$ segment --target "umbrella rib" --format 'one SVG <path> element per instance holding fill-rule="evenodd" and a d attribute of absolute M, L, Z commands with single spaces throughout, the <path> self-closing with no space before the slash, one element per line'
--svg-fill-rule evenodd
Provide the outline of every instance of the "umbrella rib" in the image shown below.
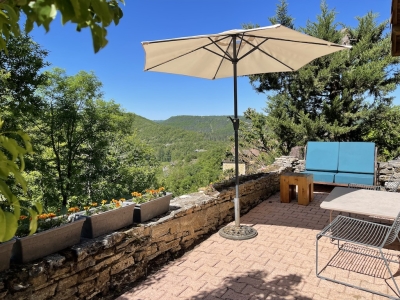
<path fill-rule="evenodd" d="M 245 34 L 241 34 L 239 37 L 241 41 L 238 49 L 237 50 L 237 56 L 239 56 L 239 53 L 241 49 L 243 43 L 244 37 L 243 39 L 244 35 Z M 239 59 L 238 60 L 239 62 Z"/>
<path fill-rule="evenodd" d="M 229 53 L 221 48 L 217 43 L 217 42 L 222 40 L 224 39 L 217 40 L 219 41 L 214 41 L 209 37 L 208 39 L 210 40 L 212 44 L 213 44 L 220 49 L 223 54 L 224 52 L 224 56 L 206 48 L 205 49 L 216 54 L 225 59 L 225 55 L 227 55 L 228 56 L 230 61 L 232 61 L 233 58 L 229 55 Z M 232 41 L 232 40 L 231 40 L 228 45 L 228 49 L 230 45 Z M 230 36 L 228 36 L 223 39 L 227 38 L 230 38 Z M 208 44 L 207 46 L 209 46 Z"/>
<path fill-rule="evenodd" d="M 259 51 L 263 53 L 269 57 L 273 59 L 279 63 L 283 65 L 292 71 L 293 71 L 295 70 L 283 62 L 272 56 L 263 50 L 259 48 L 258 49 Z M 245 40 L 246 42 L 255 48 L 257 47 L 251 43 L 250 42 Z M 270 39 L 268 38 L 263 38 L 266 39 L 264 42 Z"/>
<path fill-rule="evenodd" d="M 267 38 L 271 40 L 275 40 L 279 41 L 290 42 L 306 44 L 318 45 L 323 46 L 330 46 L 334 47 L 347 48 L 342 45 L 340 45 L 333 43 L 312 42 L 311 42 L 285 39 L 278 38 L 272 37 L 268 37 L 253 35 L 246 35 L 247 37 L 262 38 L 264 39 Z"/>
<path fill-rule="evenodd" d="M 215 79 L 221 67 L 223 60 L 227 58 L 223 57 L 222 58 L 222 59 L 219 64 L 214 76 L 213 79 Z M 228 55 L 230 59 L 231 63 L 233 60 L 227 51 L 223 52 Z M 233 40 L 231 39 L 230 43 L 228 45 L 228 50 L 230 46 L 231 45 Z"/>
<path fill-rule="evenodd" d="M 197 48 L 190 51 L 182 54 L 169 60 L 165 61 L 161 63 L 151 67 L 152 68 L 145 69 L 145 71 L 148 71 L 165 64 L 175 60 L 192 53 L 201 49 L 205 49 L 211 51 L 208 49 L 204 47 L 206 47 L 216 42 L 223 40 L 227 38 L 229 38 L 229 36 L 226 36 L 216 41 L 212 41 L 211 39 L 211 43 Z M 221 50 L 224 52 L 222 49 Z"/>
<path fill-rule="evenodd" d="M 267 38 L 263 41 L 259 44 L 260 45 L 255 46 L 246 40 L 244 39 L 242 40 L 252 46 L 253 48 L 245 54 L 239 58 L 238 57 L 238 61 L 239 61 L 253 52 L 258 49 L 258 50 L 262 51 L 262 50 L 258 48 L 269 39 Z"/>
<path fill-rule="evenodd" d="M 221 54 L 209 49 L 204 47 L 204 50 L 206 50 L 216 55 L 221 57 L 222 59 L 226 59 L 230 61 L 232 60 L 230 58 L 226 58 L 226 57 L 225 55 L 221 55 Z"/>

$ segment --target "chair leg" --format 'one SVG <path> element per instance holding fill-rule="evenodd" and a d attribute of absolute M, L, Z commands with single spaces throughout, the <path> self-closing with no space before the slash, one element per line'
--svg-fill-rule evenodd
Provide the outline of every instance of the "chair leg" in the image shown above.
<path fill-rule="evenodd" d="M 382 253 L 382 249 L 379 249 L 379 251 L 383 260 L 390 275 L 397 290 L 398 296 L 400 296 L 400 292 L 399 288 L 391 271 L 388 263 L 386 258 L 385 257 L 383 251 Z"/>

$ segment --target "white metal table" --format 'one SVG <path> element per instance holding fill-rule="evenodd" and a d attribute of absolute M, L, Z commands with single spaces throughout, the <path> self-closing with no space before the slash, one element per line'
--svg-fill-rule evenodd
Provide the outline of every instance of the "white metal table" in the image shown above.
<path fill-rule="evenodd" d="M 360 189 L 356 189 L 344 187 L 335 187 L 332 191 L 319 206 L 332 212 L 332 210 L 356 214 L 369 215 L 384 218 L 395 219 L 400 210 L 400 193 L 394 193 L 379 191 Z"/>

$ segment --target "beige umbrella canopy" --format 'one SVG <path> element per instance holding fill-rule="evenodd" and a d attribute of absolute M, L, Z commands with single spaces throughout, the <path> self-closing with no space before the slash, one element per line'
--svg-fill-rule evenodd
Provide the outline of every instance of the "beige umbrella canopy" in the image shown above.
<path fill-rule="evenodd" d="M 216 34 L 204 35 L 146 42 L 142 42 L 146 56 L 145 63 L 145 71 L 151 71 L 184 75 L 208 79 L 213 79 L 233 77 L 234 81 L 234 116 L 231 120 L 235 131 L 235 172 L 236 180 L 235 215 L 235 226 L 227 227 L 219 233 L 224 236 L 233 239 L 244 239 L 256 236 L 257 232 L 252 228 L 240 225 L 239 186 L 238 165 L 238 135 L 239 123 L 237 111 L 237 76 L 265 73 L 282 72 L 293 72 L 315 59 L 351 47 L 336 44 L 301 33 L 278 24 L 277 25 L 246 30 L 232 30 Z"/>

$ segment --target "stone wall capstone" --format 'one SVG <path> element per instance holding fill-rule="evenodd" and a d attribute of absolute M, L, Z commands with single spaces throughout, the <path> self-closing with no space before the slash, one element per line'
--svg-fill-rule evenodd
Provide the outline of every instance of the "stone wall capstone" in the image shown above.
<path fill-rule="evenodd" d="M 209 235 L 215 232 L 225 224 L 233 220 L 234 216 L 233 198 L 235 197 L 235 189 L 231 181 L 215 185 L 215 190 L 209 193 L 200 192 L 175 198 L 171 202 L 170 211 L 159 219 L 142 224 L 137 224 L 119 231 L 94 239 L 82 239 L 80 243 L 55 254 L 51 255 L 28 264 L 12 264 L 9 270 L 0 272 L 0 299 L 59 299 L 94 299 L 118 294 L 125 288 L 133 284 L 168 261 L 180 256 Z M 255 176 L 242 176 L 239 190 L 240 194 L 241 211 L 242 215 L 275 193 L 279 190 L 279 174 L 292 168 L 275 166 L 275 171 Z"/>

